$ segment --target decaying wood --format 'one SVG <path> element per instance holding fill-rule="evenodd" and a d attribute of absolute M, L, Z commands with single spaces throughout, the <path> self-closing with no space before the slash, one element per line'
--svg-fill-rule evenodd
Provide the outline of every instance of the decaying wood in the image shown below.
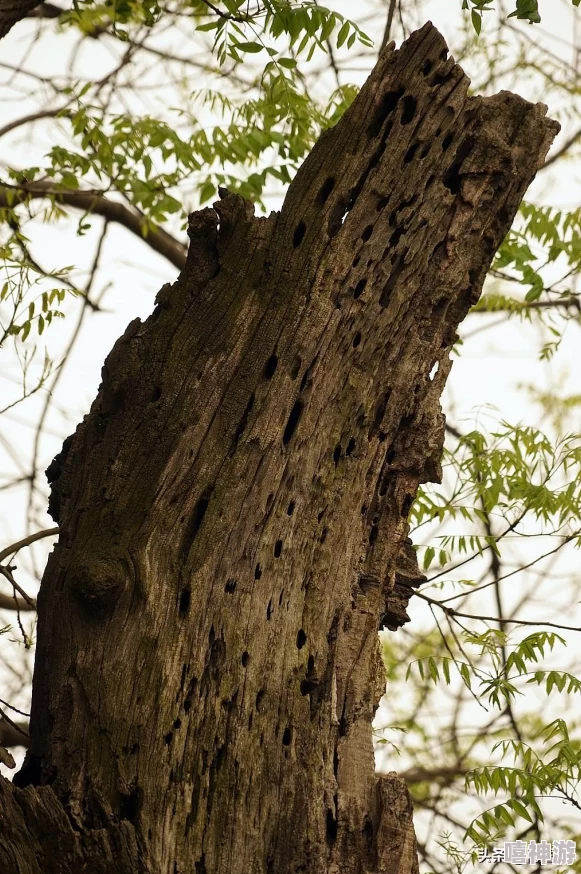
<path fill-rule="evenodd" d="M 16 23 L 29 15 L 36 7 L 41 5 L 42 0 L 0 0 L 0 38 L 4 37 Z"/>
<path fill-rule="evenodd" d="M 557 128 L 544 111 L 507 92 L 488 99 L 467 97 L 468 81 L 435 29 L 427 24 L 396 51 L 388 46 L 355 102 L 337 126 L 324 134 L 291 185 L 281 212 L 256 219 L 252 206 L 233 194 L 191 216 L 188 263 L 176 283 L 161 290 L 152 316 L 131 323 L 106 360 L 99 397 L 50 471 L 53 513 L 62 530 L 41 584 L 29 754 L 15 785 L 0 786 L 0 870 L 22 874 L 365 874 L 406 874 L 417 870 L 409 797 L 398 778 L 379 779 L 374 775 L 371 723 L 381 692 L 377 630 L 383 616 L 394 627 L 404 621 L 406 594 L 421 579 L 405 545 L 408 512 L 419 483 L 439 478 L 444 421 L 439 402 L 458 325 L 480 293 L 484 275 Z"/>

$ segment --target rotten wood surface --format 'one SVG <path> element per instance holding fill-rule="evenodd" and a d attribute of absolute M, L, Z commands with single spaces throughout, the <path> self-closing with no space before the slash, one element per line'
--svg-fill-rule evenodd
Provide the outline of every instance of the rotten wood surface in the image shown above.
<path fill-rule="evenodd" d="M 191 215 L 188 261 L 177 282 L 162 289 L 151 317 L 131 323 L 106 360 L 98 398 L 51 468 L 51 510 L 62 531 L 41 583 L 29 753 L 15 784 L 0 782 L 0 871 L 21 874 L 410 874 L 417 870 L 410 801 L 400 780 L 375 776 L 371 724 L 383 688 L 377 632 L 383 616 L 395 627 L 405 620 L 405 596 L 421 576 L 410 564 L 407 516 L 419 483 L 439 478 L 444 422 L 440 401 L 458 325 L 478 298 L 489 264 L 557 130 L 542 108 L 506 92 L 487 99 L 467 96 L 468 81 L 437 31 L 428 23 L 396 51 L 387 46 L 357 99 L 336 127 L 324 134 L 290 186 L 281 212 L 259 219 L 249 203 L 224 191 L 220 203 Z"/>
<path fill-rule="evenodd" d="M 34 9 L 42 4 L 42 0 L 0 0 L 0 38 L 4 37 L 16 23 L 29 15 Z"/>

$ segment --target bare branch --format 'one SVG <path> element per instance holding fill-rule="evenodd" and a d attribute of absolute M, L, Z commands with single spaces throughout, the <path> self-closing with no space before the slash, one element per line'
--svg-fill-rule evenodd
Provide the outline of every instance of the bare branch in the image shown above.
<path fill-rule="evenodd" d="M 4 710 L 0 709 L 0 745 L 5 746 L 28 745 L 29 734 L 28 733 L 28 725 L 25 723 L 17 723 L 8 717 Z M 9 728 L 11 732 L 10 736 L 14 738 L 12 744 L 6 739 Z"/>
<path fill-rule="evenodd" d="M 399 774 L 407 783 L 433 782 L 440 779 L 449 785 L 457 777 L 463 777 L 472 769 L 468 766 L 458 763 L 457 765 L 436 767 L 430 769 L 419 767 L 412 768 Z"/>
<path fill-rule="evenodd" d="M 19 585 L 15 580 L 11 568 L 0 565 L 0 574 L 3 575 L 28 604 L 30 610 L 36 610 L 36 603 Z M 15 602 L 14 609 L 17 609 L 17 605 Z"/>
<path fill-rule="evenodd" d="M 573 134 L 568 140 L 566 140 L 562 147 L 552 154 L 544 163 L 540 170 L 544 170 L 557 161 L 567 153 L 571 147 L 577 143 L 581 138 L 581 129 Z"/>
<path fill-rule="evenodd" d="M 24 547 L 30 545 L 35 542 L 46 537 L 58 535 L 59 531 L 58 526 L 51 528 L 38 531 L 14 543 L 0 551 L 0 561 L 1 561 L 14 554 Z"/>
<path fill-rule="evenodd" d="M 8 123 L 0 128 L 0 137 L 21 126 L 45 118 L 55 118 L 63 109 L 53 109 L 51 110 L 43 110 L 23 116 Z"/>
<path fill-rule="evenodd" d="M 30 600 L 34 603 L 29 603 L 23 599 L 1 593 L 0 594 L 0 610 L 15 610 L 19 612 L 34 612 L 36 609 L 36 605 L 33 599 Z M 0 738 L 0 744 L 2 743 Z"/>
<path fill-rule="evenodd" d="M 387 45 L 390 39 L 391 30 L 395 11 L 396 10 L 397 0 L 390 0 L 390 2 L 386 24 L 384 33 L 380 49 L 381 51 Z"/>
<path fill-rule="evenodd" d="M 449 616 L 453 618 L 457 617 L 466 618 L 484 621 L 498 622 L 498 617 L 485 615 L 467 614 L 446 606 L 442 603 L 420 592 L 414 592 L 415 596 L 427 602 L 432 605 L 439 607 Z M 562 630 L 581 631 L 581 626 L 572 626 L 538 620 L 536 621 L 528 621 L 515 618 L 505 618 L 504 622 L 518 625 L 538 627 L 539 626 L 556 628 Z"/>
<path fill-rule="evenodd" d="M 0 746 L 7 747 L 23 746 L 28 747 L 29 738 L 28 737 L 28 723 L 18 723 L 10 724 L 3 719 L 0 722 Z"/>

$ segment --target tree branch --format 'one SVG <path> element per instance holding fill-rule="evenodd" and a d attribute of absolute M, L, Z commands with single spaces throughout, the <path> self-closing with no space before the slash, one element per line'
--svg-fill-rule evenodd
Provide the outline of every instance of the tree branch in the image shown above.
<path fill-rule="evenodd" d="M 252 18 L 249 16 L 245 17 L 241 16 L 237 16 L 230 13 L 225 12 L 221 10 L 208 0 L 202 0 L 203 3 L 219 17 L 221 18 L 240 23 L 247 23 Z"/>
<path fill-rule="evenodd" d="M 28 13 L 27 17 L 33 17 L 45 19 L 54 19 L 60 17 L 66 10 L 50 2 L 41 2 Z"/>
<path fill-rule="evenodd" d="M 5 185 L 0 187 L 0 208 L 11 208 L 30 199 L 39 199 L 52 197 L 59 203 L 94 214 L 121 225 L 139 238 L 180 270 L 184 268 L 186 260 L 186 247 L 161 228 L 148 229 L 145 237 L 143 230 L 147 222 L 144 215 L 117 202 L 109 200 L 99 193 L 84 191 L 60 191 L 49 181 L 39 181 L 19 186 Z"/>
<path fill-rule="evenodd" d="M 544 170 L 565 155 L 571 147 L 577 143 L 581 138 L 581 128 L 566 140 L 562 147 L 552 154 L 544 163 L 540 170 Z"/>
<path fill-rule="evenodd" d="M 414 783 L 428 782 L 432 783 L 437 780 L 443 780 L 448 786 L 457 777 L 463 777 L 472 769 L 467 766 L 459 763 L 452 766 L 443 766 L 431 768 L 415 767 L 399 773 L 399 776 L 403 778 L 407 784 Z"/>
<path fill-rule="evenodd" d="M 27 747 L 29 742 L 28 731 L 28 724 L 23 722 L 13 722 L 7 718 L 4 713 L 0 721 L 0 746 L 6 747 L 23 746 Z"/>
<path fill-rule="evenodd" d="M 29 605 L 28 609 L 32 611 L 36 609 L 36 603 L 20 586 L 15 580 L 12 572 L 12 568 L 6 566 L 0 565 L 0 575 L 4 576 L 9 582 L 13 586 L 14 590 L 18 592 L 27 603 Z M 17 606 L 18 602 L 15 602 L 12 609 L 18 609 Z"/>
<path fill-rule="evenodd" d="M 0 610 L 11 610 L 21 612 L 35 612 L 37 606 L 32 598 L 30 603 L 21 598 L 0 593 Z M 0 738 L 0 746 L 2 742 Z"/>
<path fill-rule="evenodd" d="M 386 24 L 382 41 L 380 49 L 381 50 L 388 44 L 390 37 L 393 20 L 396 7 L 397 3 L 397 0 L 390 0 L 390 2 Z"/>
<path fill-rule="evenodd" d="M 50 110 L 43 110 L 23 116 L 8 123 L 0 128 L 0 137 L 19 127 L 31 122 L 46 118 L 55 118 L 63 109 L 52 109 Z"/>
<path fill-rule="evenodd" d="M 55 527 L 38 531 L 14 543 L 0 551 L 0 562 L 17 552 L 24 547 L 30 545 L 35 542 L 46 537 L 57 535 L 60 532 L 58 526 Z"/>
<path fill-rule="evenodd" d="M 484 621 L 498 622 L 498 617 L 465 613 L 446 606 L 441 602 L 426 595 L 420 592 L 415 592 L 415 596 L 433 605 L 439 607 L 449 616 L 453 618 L 456 617 L 466 618 Z M 562 630 L 581 631 L 581 627 L 565 625 L 546 621 L 529 621 L 512 618 L 506 618 L 503 622 L 526 626 L 533 626 L 552 627 Z"/>

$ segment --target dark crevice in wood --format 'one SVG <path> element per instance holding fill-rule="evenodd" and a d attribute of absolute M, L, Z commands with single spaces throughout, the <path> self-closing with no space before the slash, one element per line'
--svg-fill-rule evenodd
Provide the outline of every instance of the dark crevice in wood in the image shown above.
<path fill-rule="evenodd" d="M 285 446 L 289 444 L 294 434 L 299 423 L 304 406 L 301 400 L 297 399 L 289 415 L 283 435 L 283 443 Z"/>
<path fill-rule="evenodd" d="M 447 81 L 449 74 L 440 72 L 434 75 L 430 81 L 430 85 L 433 87 L 439 87 Z"/>
<path fill-rule="evenodd" d="M 247 426 L 249 417 L 254 405 L 255 399 L 255 394 L 253 393 L 249 399 L 241 419 L 236 429 L 230 454 L 232 456 L 236 451 L 239 442 Z"/>
<path fill-rule="evenodd" d="M 214 487 L 213 485 L 206 488 L 196 503 L 186 528 L 184 532 L 181 547 L 181 552 L 182 556 L 187 557 L 202 526 L 213 492 Z"/>
<path fill-rule="evenodd" d="M 406 95 L 403 100 L 403 104 L 401 118 L 401 124 L 405 126 L 411 123 L 411 122 L 415 116 L 417 108 L 417 98 L 411 95 Z"/>
<path fill-rule="evenodd" d="M 290 372 L 291 379 L 294 381 L 298 376 L 302 365 L 302 361 L 301 357 L 297 355 L 294 359 Z"/>
<path fill-rule="evenodd" d="M 358 584 L 363 594 L 367 595 L 370 592 L 381 588 L 381 584 L 378 577 L 370 574 L 361 574 L 358 578 Z"/>
<path fill-rule="evenodd" d="M 388 252 L 391 249 L 396 248 L 398 244 L 405 231 L 404 227 L 398 227 L 392 234 L 389 241 L 388 248 L 384 251 Z"/>
<path fill-rule="evenodd" d="M 189 611 L 191 600 L 191 592 L 190 588 L 186 588 L 180 593 L 179 606 L 179 613 L 181 617 L 186 616 Z"/>
<path fill-rule="evenodd" d="M 142 804 L 142 791 L 138 786 L 130 792 L 126 794 L 120 794 L 119 803 L 119 819 L 131 822 L 135 822 L 139 814 Z"/>
<path fill-rule="evenodd" d="M 382 98 L 380 104 L 376 110 L 374 117 L 367 129 L 367 135 L 369 139 L 375 138 L 381 131 L 384 124 L 395 109 L 398 103 L 405 92 L 405 88 L 401 87 L 396 90 L 387 92 Z"/>
<path fill-rule="evenodd" d="M 278 363 L 278 359 L 277 354 L 273 353 L 266 362 L 264 370 L 264 379 L 270 380 L 274 375 L 276 371 Z"/>
<path fill-rule="evenodd" d="M 317 205 L 321 206 L 325 204 L 333 190 L 335 185 L 335 179 L 332 177 L 330 177 L 325 180 L 318 193 L 316 200 Z"/>
<path fill-rule="evenodd" d="M 381 396 L 376 406 L 373 423 L 372 424 L 368 431 L 368 439 L 370 440 L 377 436 L 382 422 L 384 418 L 392 391 L 391 389 L 387 389 Z"/>
<path fill-rule="evenodd" d="M 300 388 L 301 393 L 305 390 L 312 376 L 313 370 L 318 359 L 318 353 L 313 359 L 305 371 L 301 381 Z"/>
<path fill-rule="evenodd" d="M 334 812 L 328 808 L 326 815 L 326 839 L 329 846 L 333 846 L 336 841 L 338 833 L 338 824 Z"/>
<path fill-rule="evenodd" d="M 382 309 L 386 308 L 390 300 L 394 288 L 400 277 L 406 254 L 407 254 L 407 248 L 401 253 L 394 253 L 391 260 L 393 266 L 390 275 L 381 292 L 379 300 L 379 304 Z"/>
<path fill-rule="evenodd" d="M 473 148 L 473 141 L 471 137 L 467 137 L 460 145 L 456 154 L 455 161 L 444 176 L 443 180 L 443 184 L 449 189 L 452 194 L 458 194 L 460 190 L 461 180 L 461 176 L 460 171 L 465 160 Z"/>
<path fill-rule="evenodd" d="M 443 152 L 447 151 L 451 145 L 454 139 L 454 132 L 449 133 L 443 138 L 441 146 Z"/>
<path fill-rule="evenodd" d="M 297 226 L 294 233 L 293 238 L 293 247 L 298 248 L 301 244 L 304 238 L 306 231 L 306 224 L 302 219 Z"/>
<path fill-rule="evenodd" d="M 420 145 L 419 141 L 414 142 L 408 149 L 404 157 L 404 164 L 411 163 L 416 154 L 417 151 Z"/>

